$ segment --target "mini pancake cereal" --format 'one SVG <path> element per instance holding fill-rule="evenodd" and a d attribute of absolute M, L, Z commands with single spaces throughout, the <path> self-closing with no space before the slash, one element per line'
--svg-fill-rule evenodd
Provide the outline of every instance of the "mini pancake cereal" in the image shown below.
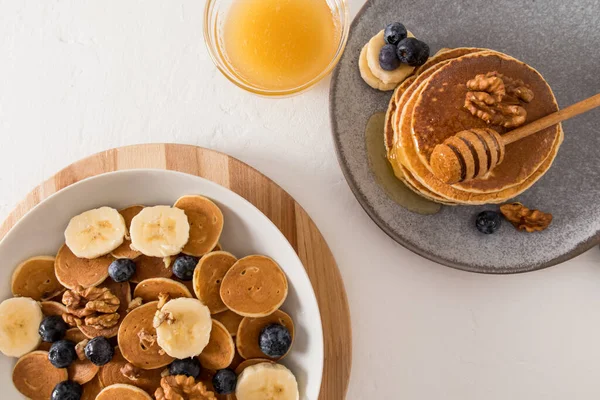
<path fill-rule="evenodd" d="M 150 278 L 139 282 L 134 291 L 133 298 L 141 297 L 144 302 L 158 301 L 160 293 L 167 294 L 170 299 L 185 297 L 191 298 L 193 296 L 188 289 L 183 283 L 167 278 Z"/>
<path fill-rule="evenodd" d="M 18 359 L 13 371 L 12 378 L 15 388 L 23 395 L 33 400 L 45 400 L 49 399 L 56 384 L 60 382 L 68 379 L 68 374 L 66 369 L 59 369 L 54 367 L 50 362 L 48 358 L 48 353 L 44 351 L 34 351 Z"/>
<path fill-rule="evenodd" d="M 202 196 L 183 196 L 172 206 L 132 206 L 122 209 L 102 207 L 80 214 L 71 220 L 64 243 L 55 256 L 30 257 L 17 266 L 13 274 L 11 288 L 14 296 L 0 303 L 0 324 L 6 334 L 0 342 L 3 355 L 19 357 L 12 375 L 15 388 L 28 398 L 38 400 L 70 398 L 84 400 L 240 400 L 252 395 L 253 387 L 264 387 L 268 396 L 278 389 L 273 383 L 293 381 L 290 370 L 270 367 L 276 359 L 267 355 L 284 355 L 292 346 L 294 325 L 289 315 L 279 310 L 288 294 L 288 281 L 283 271 L 275 261 L 264 255 L 251 255 L 238 259 L 232 254 L 223 250 L 219 242 L 224 225 L 223 214 L 216 204 Z M 285 385 L 285 398 L 300 398 L 296 386 Z M 233 375 L 244 376 L 244 389 L 237 395 Z M 254 376 L 246 371 L 255 367 Z"/>
<path fill-rule="evenodd" d="M 185 254 L 200 257 L 209 252 L 217 245 L 223 229 L 224 221 L 223 215 L 221 211 L 212 201 L 205 197 L 196 195 L 189 195 L 182 197 L 176 201 L 174 206 L 183 210 L 187 215 L 190 226 L 190 237 L 182 252 Z"/>
<path fill-rule="evenodd" d="M 46 301 L 64 292 L 65 288 L 60 283 L 56 277 L 54 269 L 55 261 L 55 257 L 49 256 L 37 256 L 26 260 L 18 266 L 13 273 L 11 283 L 11 288 L 13 296 L 20 297 L 29 297 L 38 301 Z"/>
<path fill-rule="evenodd" d="M 202 352 L 198 357 L 201 364 L 204 368 L 216 370 L 227 368 L 232 362 L 236 352 L 236 348 L 233 340 L 231 336 L 224 325 L 213 319 L 209 342 Z"/>
<path fill-rule="evenodd" d="M 279 308 L 286 299 L 288 292 L 288 284 L 286 276 L 277 263 L 269 257 L 258 255 L 251 255 L 238 260 L 229 270 L 223 279 L 220 292 L 224 304 L 231 310 L 240 315 L 256 318 L 269 315 Z"/>
<path fill-rule="evenodd" d="M 194 289 L 197 298 L 203 302 L 209 309 L 212 314 L 220 313 L 227 310 L 227 306 L 223 302 L 220 295 L 221 284 L 224 277 L 229 270 L 236 262 L 237 258 L 230 253 L 223 251 L 214 251 L 203 256 L 200 260 L 195 270 L 193 279 Z"/>

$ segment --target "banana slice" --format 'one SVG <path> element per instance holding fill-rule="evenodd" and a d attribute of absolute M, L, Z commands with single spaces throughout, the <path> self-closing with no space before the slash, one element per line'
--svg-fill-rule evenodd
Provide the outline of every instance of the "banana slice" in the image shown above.
<path fill-rule="evenodd" d="M 168 206 L 157 206 L 153 207 L 146 207 L 133 218 L 131 223 L 130 232 L 132 247 L 147 256 L 162 258 L 179 254 L 188 241 L 190 228 L 187 216 L 183 210 Z"/>
<path fill-rule="evenodd" d="M 392 83 L 384 84 L 380 79 L 373 75 L 369 67 L 367 59 L 367 54 L 368 42 L 362 49 L 360 54 L 359 61 L 359 68 L 361 76 L 366 83 L 373 88 L 382 91 L 389 91 L 394 89 L 397 85 L 396 83 Z"/>
<path fill-rule="evenodd" d="M 90 210 L 74 217 L 70 221 L 64 233 L 66 243 L 70 250 L 79 258 L 93 259 L 107 254 L 114 250 L 122 244 L 127 231 L 124 219 L 115 209 L 108 207 L 101 207 L 101 208 Z"/>
<path fill-rule="evenodd" d="M 20 357 L 36 349 L 40 343 L 40 337 L 38 333 L 38 329 L 43 317 L 39 303 L 32 299 L 27 297 L 16 297 L 5 300 L 0 305 L 0 352 L 8 356 L 15 357 Z"/>
<path fill-rule="evenodd" d="M 157 340 L 158 345 L 170 356 L 179 359 L 183 359 L 196 356 L 200 354 L 208 344 L 212 327 L 212 321 L 209 309 L 201 301 L 191 298 L 177 298 L 167 302 L 156 315 L 154 327 L 156 328 Z"/>
<path fill-rule="evenodd" d="M 381 68 L 379 61 L 379 55 L 382 48 L 385 44 L 384 35 L 384 31 L 382 30 L 369 41 L 367 47 L 367 62 L 372 74 L 385 84 L 399 84 L 412 74 L 415 68 L 403 63 L 396 69 L 392 71 L 387 71 Z M 408 37 L 415 37 L 412 33 L 408 32 Z"/>
<path fill-rule="evenodd" d="M 261 363 L 245 368 L 238 378 L 235 395 L 238 400 L 298 400 L 299 396 L 298 385 L 295 377 L 292 372 L 283 365 L 265 362 L 267 363 Z"/>

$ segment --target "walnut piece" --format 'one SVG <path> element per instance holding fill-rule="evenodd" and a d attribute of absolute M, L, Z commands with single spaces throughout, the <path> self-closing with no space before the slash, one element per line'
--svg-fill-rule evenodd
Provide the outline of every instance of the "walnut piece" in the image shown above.
<path fill-rule="evenodd" d="M 160 310 L 170 299 L 170 295 L 167 293 L 160 292 L 158 297 L 158 301 L 157 308 Z"/>
<path fill-rule="evenodd" d="M 174 376 L 168 376 L 161 379 L 160 387 L 155 392 L 155 396 L 156 400 L 217 400 L 215 394 L 212 392 L 207 390 L 206 386 L 201 382 L 196 382 L 194 378 L 181 375 Z"/>
<path fill-rule="evenodd" d="M 113 327 L 119 323 L 120 316 L 117 312 L 112 314 L 103 314 L 95 316 L 89 316 L 85 318 L 85 325 L 93 327 L 99 329 L 109 328 Z"/>
<path fill-rule="evenodd" d="M 126 363 L 120 370 L 121 374 L 130 380 L 134 381 L 138 380 L 142 372 L 141 370 L 130 363 Z"/>
<path fill-rule="evenodd" d="M 65 322 L 69 325 L 74 327 L 78 327 L 83 324 L 83 320 L 80 318 L 78 318 L 71 314 L 63 314 L 62 317 Z"/>
<path fill-rule="evenodd" d="M 156 341 L 156 335 L 151 334 L 145 329 L 143 329 L 138 332 L 138 337 L 142 346 L 146 348 L 150 348 Z"/>
<path fill-rule="evenodd" d="M 165 322 L 166 322 L 170 325 L 174 323 L 174 318 L 172 313 L 167 311 L 168 312 L 163 312 L 159 310 L 155 313 L 155 315 L 153 319 L 153 326 L 155 329 L 157 328 Z"/>
<path fill-rule="evenodd" d="M 118 322 L 120 317 L 117 311 L 120 305 L 120 300 L 106 288 L 91 287 L 86 289 L 78 285 L 75 289 L 66 291 L 63 296 L 62 301 L 66 306 L 68 314 L 63 314 L 63 318 L 70 326 L 79 326 L 83 324 L 100 329 L 114 327 Z"/>
<path fill-rule="evenodd" d="M 551 214 L 542 212 L 538 210 L 531 210 L 519 203 L 504 204 L 500 208 L 501 212 L 507 220 L 513 224 L 518 230 L 524 230 L 528 232 L 541 231 L 545 230 L 551 223 L 553 218 Z"/>
<path fill-rule="evenodd" d="M 130 301 L 130 302 L 126 311 L 128 313 L 134 309 L 142 305 L 143 301 L 144 300 L 140 297 L 137 297 Z"/>
<path fill-rule="evenodd" d="M 89 341 L 89 339 L 86 339 L 80 342 L 75 345 L 75 350 L 78 357 L 78 359 L 82 361 L 86 359 L 85 352 L 85 347 Z"/>
<path fill-rule="evenodd" d="M 485 121 L 489 124 L 502 126 L 506 128 L 512 128 L 517 127 L 525 123 L 527 115 L 526 110 L 522 107 L 521 102 L 529 103 L 533 98 L 535 94 L 520 80 L 507 77 L 494 71 L 486 74 L 479 74 L 467 82 L 467 88 L 471 90 L 466 93 L 464 106 L 472 114 Z"/>

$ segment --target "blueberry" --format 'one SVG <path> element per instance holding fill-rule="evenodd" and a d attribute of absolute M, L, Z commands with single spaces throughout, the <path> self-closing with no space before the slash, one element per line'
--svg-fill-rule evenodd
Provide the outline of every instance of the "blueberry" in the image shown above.
<path fill-rule="evenodd" d="M 381 68 L 387 71 L 392 71 L 396 69 L 400 66 L 400 61 L 397 55 L 396 46 L 394 45 L 387 44 L 382 47 L 379 56 L 379 61 Z"/>
<path fill-rule="evenodd" d="M 134 261 L 130 259 L 117 259 L 110 264 L 108 271 L 110 277 L 116 282 L 124 282 L 130 280 L 136 271 L 136 265 Z"/>
<path fill-rule="evenodd" d="M 49 316 L 44 318 L 39 327 L 38 331 L 42 341 L 52 343 L 57 341 L 63 338 L 68 328 L 68 326 L 63 320 L 60 316 Z"/>
<path fill-rule="evenodd" d="M 217 371 L 212 380 L 213 385 L 214 389 L 217 394 L 230 394 L 234 392 L 236 387 L 237 378 L 234 372 L 230 369 L 222 369 Z"/>
<path fill-rule="evenodd" d="M 292 344 L 292 340 L 290 332 L 285 326 L 278 324 L 270 324 L 262 329 L 259 336 L 259 346 L 262 352 L 266 355 L 273 358 L 278 358 L 284 356 L 289 350 Z"/>
<path fill-rule="evenodd" d="M 176 277 L 184 281 L 191 281 L 193 278 L 193 274 L 196 267 L 198 263 L 199 259 L 195 257 L 187 255 L 179 255 L 176 259 L 173 265 L 173 272 Z"/>
<path fill-rule="evenodd" d="M 184 375 L 193 377 L 196 379 L 200 375 L 201 367 L 199 361 L 195 358 L 189 358 L 181 360 L 175 360 L 169 367 L 169 371 L 170 375 Z"/>
<path fill-rule="evenodd" d="M 55 342 L 51 345 L 48 358 L 52 365 L 58 368 L 65 368 L 69 366 L 73 361 L 77 359 L 77 355 L 75 349 L 75 343 L 68 340 L 63 339 Z"/>
<path fill-rule="evenodd" d="M 51 395 L 51 400 L 80 400 L 82 393 L 82 389 L 81 385 L 73 381 L 67 380 L 68 381 L 63 381 L 57 384 L 54 388 Z"/>
<path fill-rule="evenodd" d="M 500 214 L 494 211 L 483 211 L 477 215 L 476 222 L 476 226 L 479 231 L 485 234 L 491 234 L 497 231 L 501 227 L 502 218 Z"/>
<path fill-rule="evenodd" d="M 426 62 L 429 56 L 430 52 L 429 46 L 425 43 L 415 38 L 405 38 L 398 43 L 397 48 L 397 55 L 400 61 L 411 66 L 421 66 Z"/>
<path fill-rule="evenodd" d="M 386 26 L 384 32 L 384 39 L 387 44 L 396 45 L 402 40 L 407 37 L 407 30 L 403 24 L 396 22 Z"/>
<path fill-rule="evenodd" d="M 114 355 L 114 347 L 105 337 L 99 336 L 90 340 L 86 345 L 84 351 L 86 358 L 94 364 L 98 366 L 102 366 L 110 362 Z"/>

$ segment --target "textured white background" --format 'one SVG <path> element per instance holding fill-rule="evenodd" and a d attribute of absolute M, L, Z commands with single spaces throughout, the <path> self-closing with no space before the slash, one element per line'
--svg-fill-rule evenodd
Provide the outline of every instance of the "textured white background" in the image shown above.
<path fill-rule="evenodd" d="M 29 190 L 71 162 L 107 148 L 145 142 L 174 142 L 200 145 L 228 153 L 256 167 L 293 195 L 309 212 L 329 242 L 344 277 L 353 318 L 354 342 L 354 363 L 348 399 L 588 399 L 600 397 L 600 252 L 596 248 L 575 260 L 544 271 L 515 276 L 485 276 L 455 271 L 422 259 L 393 242 L 373 224 L 354 199 L 338 167 L 330 135 L 328 108 L 328 80 L 301 96 L 283 100 L 271 100 L 250 96 L 232 85 L 215 70 L 204 47 L 202 35 L 203 1 L 191 0 L 0 0 L 0 218 L 4 217 Z M 364 1 L 350 0 L 351 11 L 354 16 Z"/>

